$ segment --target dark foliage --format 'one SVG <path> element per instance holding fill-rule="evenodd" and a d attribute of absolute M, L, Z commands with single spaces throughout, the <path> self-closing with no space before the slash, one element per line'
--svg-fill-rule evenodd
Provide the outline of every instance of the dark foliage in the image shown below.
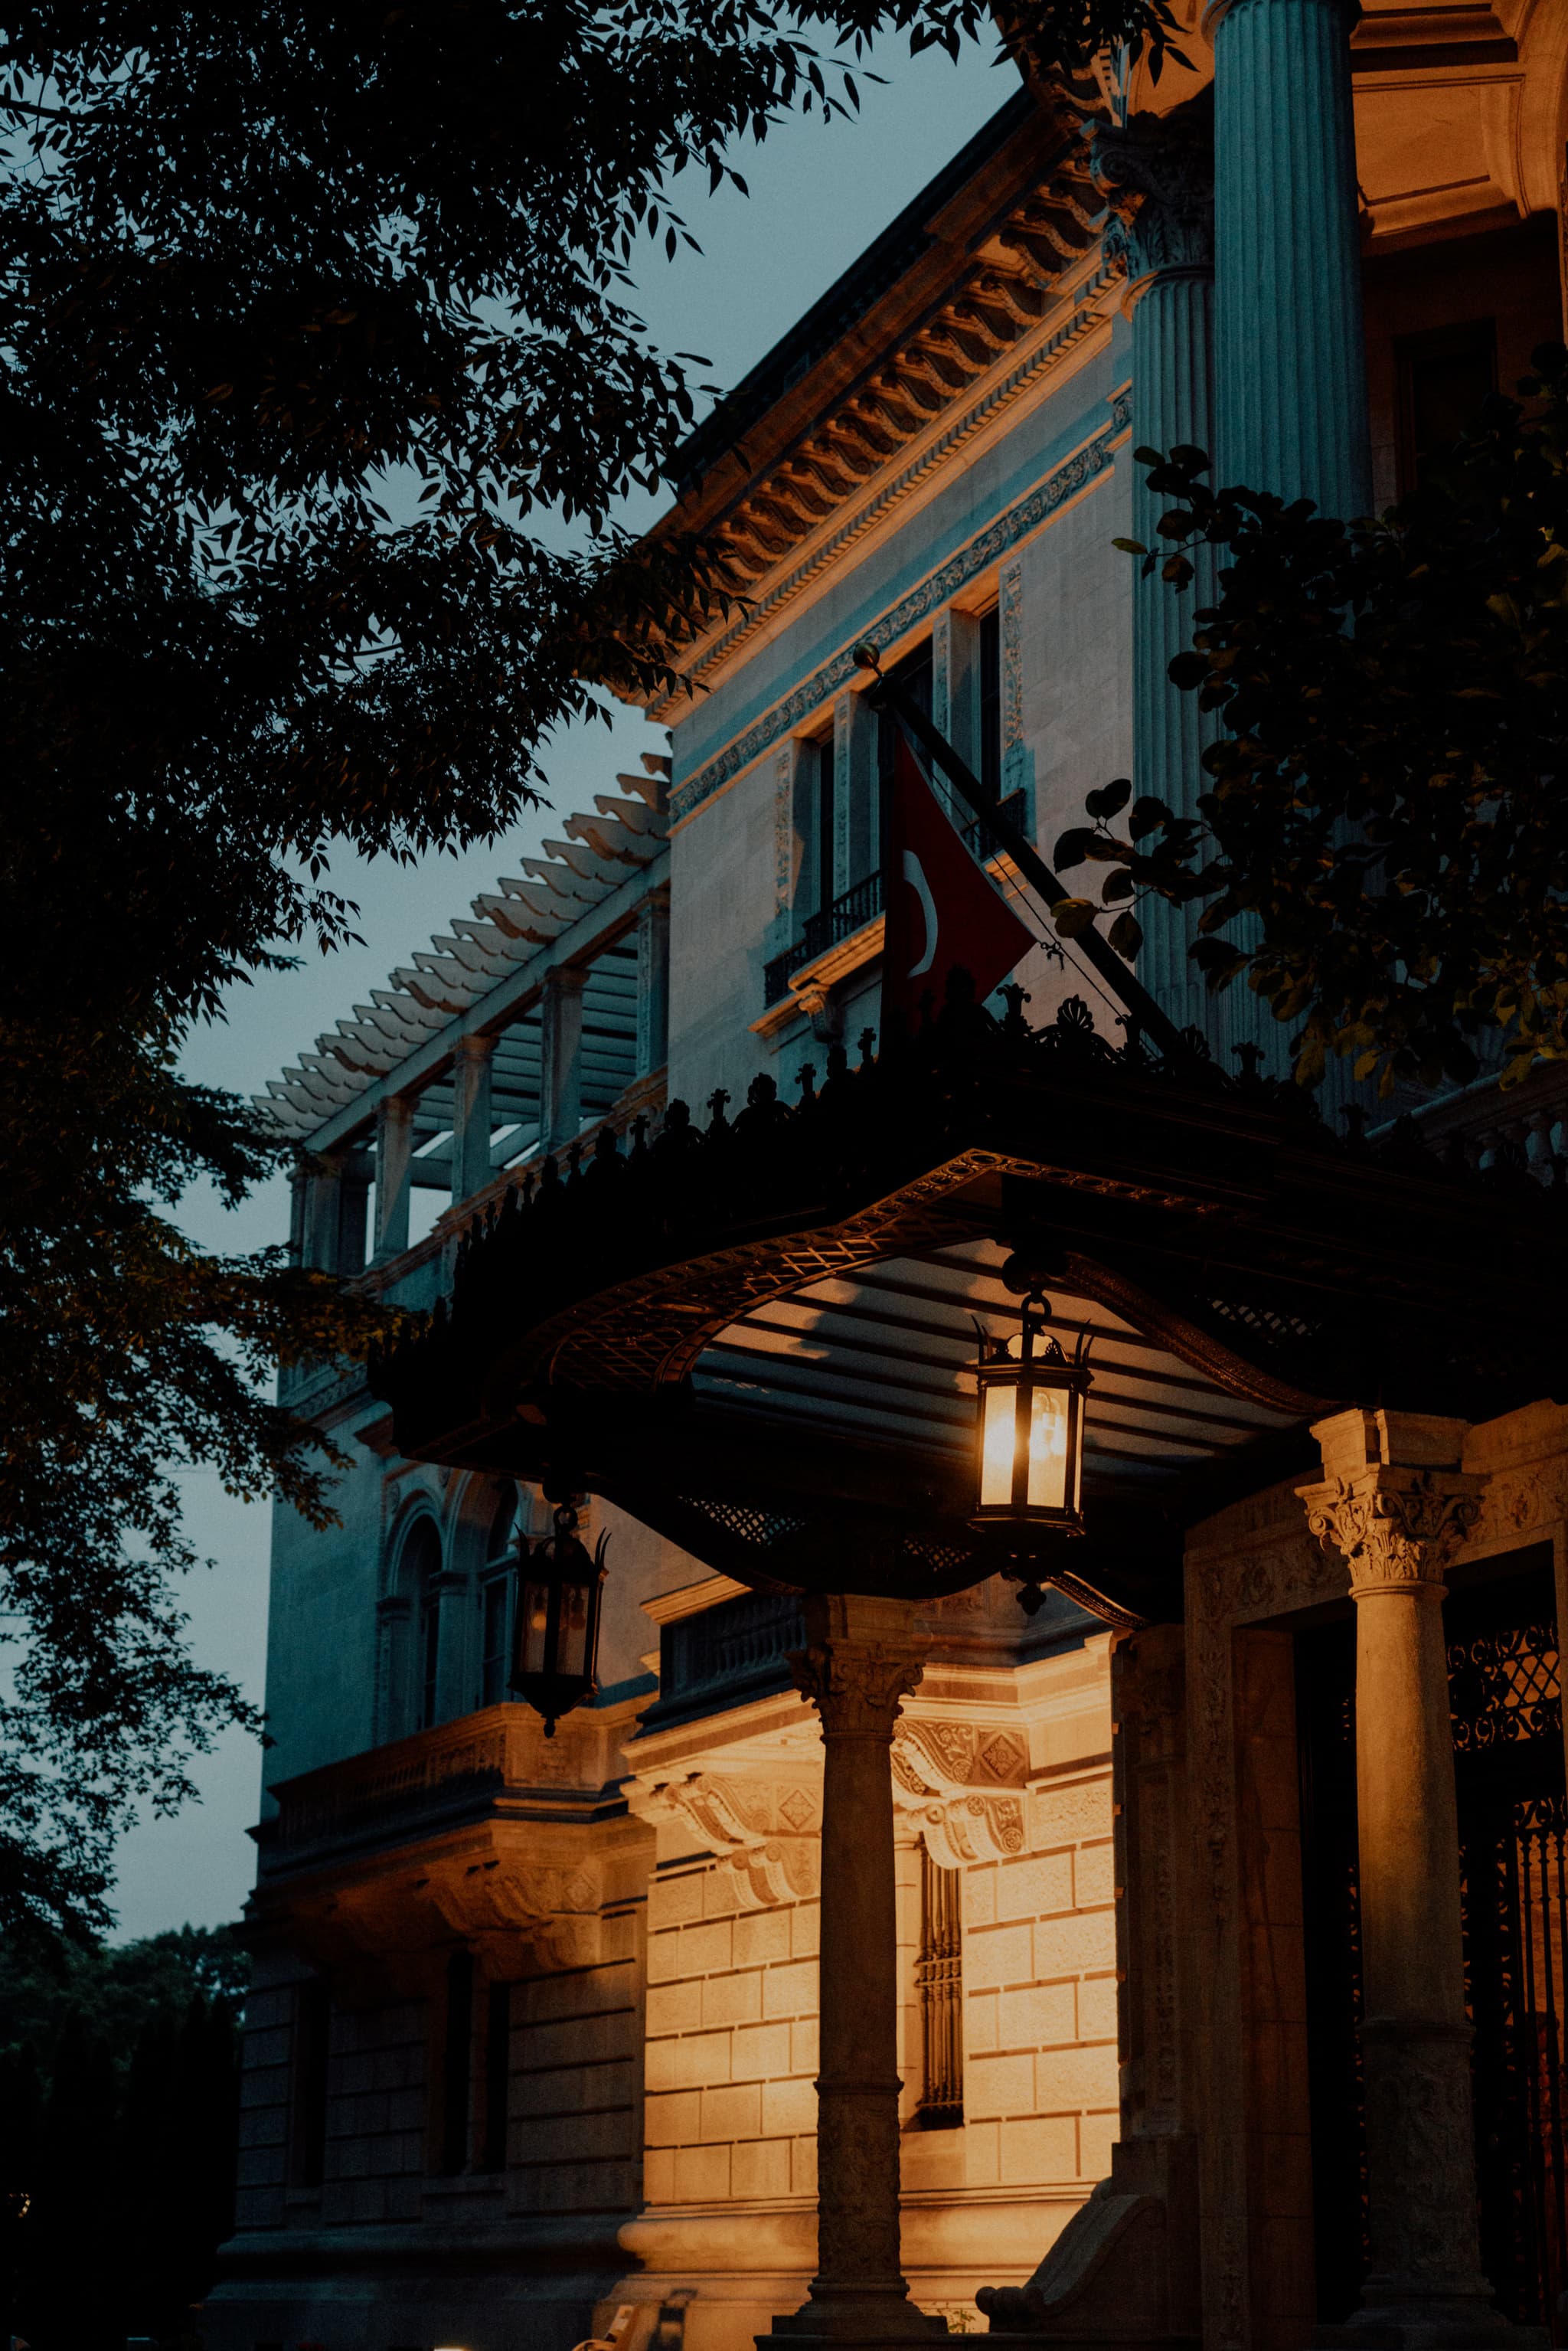
<path fill-rule="evenodd" d="M 1222 723 L 1203 761 L 1211 780 L 1191 817 L 1119 781 L 1089 796 L 1091 821 L 1057 843 L 1056 862 L 1108 865 L 1100 900 L 1064 900 L 1056 917 L 1069 935 L 1116 904 L 1112 943 L 1134 954 L 1139 932 L 1128 903 L 1141 891 L 1202 906 L 1193 954 L 1214 989 L 1243 977 L 1297 1033 L 1296 1075 L 1314 1085 L 1332 1054 L 1351 1059 L 1355 1078 L 1430 1085 L 1475 1074 L 1479 1051 L 1503 1055 L 1505 1083 L 1539 1060 L 1568 1056 L 1568 801 L 1562 780 L 1568 739 L 1568 351 L 1542 348 L 1517 402 L 1496 396 L 1408 500 L 1382 518 L 1343 522 L 1241 488 L 1210 489 L 1202 451 L 1137 452 L 1173 506 L 1160 524 L 1165 557 L 1124 541 L 1179 591 L 1195 577 L 1190 549 L 1207 544 L 1222 556 L 1216 602 L 1196 612 L 1193 648 L 1171 664 L 1171 678 Z"/>
<path fill-rule="evenodd" d="M 22 2333 L 37 2351 L 118 2351 L 128 2333 L 174 2342 L 191 2331 L 191 2310 L 209 2287 L 216 2248 L 232 2229 L 238 2074 L 237 2029 L 246 1964 L 233 1930 L 185 1928 L 114 1949 L 26 1928 L 0 1946 L 0 2330 Z"/>
<path fill-rule="evenodd" d="M 277 1489 L 312 1519 L 329 1514 L 330 1456 L 260 1391 L 267 1363 L 361 1349 L 389 1319 L 269 1258 L 210 1260 L 185 1245 L 167 1212 L 199 1180 L 236 1199 L 279 1152 L 242 1104 L 178 1081 L 181 1042 L 231 982 L 276 967 L 298 941 L 350 936 L 354 912 L 330 888 L 331 844 L 401 858 L 494 836 L 526 806 L 551 730 L 669 673 L 667 648 L 727 590 L 695 546 L 632 546 L 612 517 L 626 489 L 655 486 L 695 412 L 687 358 L 655 351 L 627 300 L 640 240 L 673 250 L 687 230 L 670 199 L 685 174 L 716 186 L 740 143 L 796 107 L 852 111 L 859 53 L 891 30 L 950 47 L 993 28 L 982 0 L 468 0 L 457 6 L 224 6 L 48 0 L 11 12 L 0 47 L 0 424 L 7 496 L 0 546 L 0 922 L 7 946 L 0 1105 L 0 1606 L 17 1626 L 20 1669 L 0 1717 L 0 1919 L 73 1917 L 101 1927 L 112 1839 L 137 1802 L 179 1802 L 192 1756 L 245 1711 L 232 1685 L 191 1665 L 172 1578 L 193 1564 L 168 1465 L 209 1464 L 240 1495 Z M 1109 40 L 1166 44 L 1165 0 L 1028 0 L 1008 37 L 1030 72 L 1047 80 Z"/>

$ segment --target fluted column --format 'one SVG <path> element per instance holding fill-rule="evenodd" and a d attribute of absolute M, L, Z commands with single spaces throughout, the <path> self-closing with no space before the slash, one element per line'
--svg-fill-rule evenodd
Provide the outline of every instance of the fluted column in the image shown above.
<path fill-rule="evenodd" d="M 1314 1533 L 1345 1555 L 1356 1612 L 1356 1730 L 1359 1885 L 1364 1975 L 1364 2053 L 1372 2263 L 1352 2325 L 1407 2344 L 1482 2342 L 1512 2332 L 1490 2307 L 1491 2289 L 1480 2270 L 1459 1896 L 1459 1861 L 1449 1698 L 1442 1617 L 1446 1566 L 1479 1513 L 1485 1480 L 1458 1469 L 1465 1424 L 1428 1416 L 1353 1410 L 1317 1426 L 1326 1479 L 1300 1492 Z"/>
<path fill-rule="evenodd" d="M 1327 514 L 1347 518 L 1371 510 L 1371 489 L 1359 225 L 1349 37 L 1359 13 L 1356 0 L 1218 0 L 1205 20 L 1215 42 L 1216 452 L 1218 480 L 1293 497 L 1309 496 Z"/>
<path fill-rule="evenodd" d="M 1207 93 L 1166 118 L 1145 113 L 1097 134 L 1093 152 L 1096 178 L 1110 194 L 1118 225 L 1108 239 L 1125 253 L 1128 280 L 1124 307 L 1132 319 L 1133 445 L 1166 453 L 1181 444 L 1212 451 L 1213 172 L 1212 105 Z M 1197 579 L 1180 595 L 1158 575 L 1135 575 L 1134 592 L 1134 780 L 1137 794 L 1156 796 L 1183 815 L 1193 815 L 1207 781 L 1200 758 L 1214 731 L 1193 694 L 1181 692 L 1169 681 L 1170 662 L 1191 645 L 1194 611 L 1209 601 L 1215 569 L 1207 549 L 1198 552 Z M 1188 955 L 1199 911 L 1149 898 L 1137 908 L 1144 936 L 1138 976 L 1178 1026 L 1197 1026 L 1218 1051 L 1224 1002 L 1210 998 Z M 1146 467 L 1134 465 L 1132 536 L 1145 547 L 1158 548 L 1157 525 L 1171 501 L 1148 490 Z"/>
<path fill-rule="evenodd" d="M 807 2304 L 794 2315 L 775 2321 L 775 2334 L 848 2344 L 894 2344 L 946 2332 L 946 2321 L 928 2318 L 911 2303 L 901 2270 L 895 1870 L 891 1742 L 902 1698 L 919 1684 L 925 1644 L 913 1634 L 913 1606 L 897 1601 L 837 1595 L 807 1599 L 808 1647 L 789 1659 L 795 1680 L 821 1716 L 824 1752 L 820 1961 L 820 2065 L 818 2093 L 818 2266 Z"/>

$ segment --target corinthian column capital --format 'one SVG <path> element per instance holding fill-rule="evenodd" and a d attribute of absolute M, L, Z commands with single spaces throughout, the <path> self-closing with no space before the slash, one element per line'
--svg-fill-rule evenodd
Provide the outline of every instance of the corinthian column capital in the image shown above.
<path fill-rule="evenodd" d="M 922 1654 L 914 1647 L 839 1639 L 791 1654 L 789 1663 L 797 1688 L 815 1704 L 828 1734 L 877 1737 L 890 1741 L 903 1697 L 913 1692 L 922 1677 Z"/>
<path fill-rule="evenodd" d="M 1424 1585 L 1440 1594 L 1448 1565 L 1479 1517 L 1487 1479 L 1456 1470 L 1420 1469 L 1377 1464 L 1359 1475 L 1298 1489 L 1313 1536 L 1342 1552 L 1350 1568 L 1353 1595 Z"/>
<path fill-rule="evenodd" d="M 915 1610 L 910 1603 L 857 1594 L 809 1595 L 805 1608 L 808 1646 L 789 1656 L 789 1668 L 797 1687 L 818 1709 L 825 1736 L 874 1738 L 890 1743 L 902 1699 L 918 1686 L 929 1641 L 913 1632 Z"/>
<path fill-rule="evenodd" d="M 1143 111 L 1121 126 L 1108 126 L 1096 131 L 1092 151 L 1094 178 L 1110 203 L 1113 217 L 1106 231 L 1107 252 L 1120 251 L 1125 256 L 1132 299 L 1157 275 L 1173 270 L 1212 271 L 1214 257 L 1214 158 L 1211 97 L 1207 92 L 1166 117 Z"/>

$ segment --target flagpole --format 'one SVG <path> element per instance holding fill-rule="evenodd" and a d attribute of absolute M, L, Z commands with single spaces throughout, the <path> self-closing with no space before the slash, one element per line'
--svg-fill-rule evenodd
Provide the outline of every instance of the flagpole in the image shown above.
<path fill-rule="evenodd" d="M 1031 845 L 986 794 L 973 773 L 905 691 L 882 671 L 876 649 L 864 643 L 853 647 L 854 660 L 873 672 L 878 682 L 869 697 L 873 706 L 887 706 L 899 717 L 1050 908 L 1070 894 Z M 1118 954 L 1092 925 L 1073 941 L 1124 1008 L 1131 1022 L 1172 1059 L 1192 1060 L 1190 1044 Z"/>

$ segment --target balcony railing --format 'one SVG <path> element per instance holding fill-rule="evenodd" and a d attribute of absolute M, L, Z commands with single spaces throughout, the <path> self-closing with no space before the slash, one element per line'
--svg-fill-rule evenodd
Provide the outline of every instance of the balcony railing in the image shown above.
<path fill-rule="evenodd" d="M 808 919 L 798 942 L 765 965 L 765 1008 L 783 1000 L 789 995 L 789 982 L 794 973 L 831 947 L 867 925 L 883 911 L 883 877 L 880 869 L 862 880 L 831 904 Z"/>
<path fill-rule="evenodd" d="M 660 1687 L 658 1701 L 642 1719 L 646 1729 L 722 1710 L 788 1685 L 786 1653 L 804 1646 L 805 1635 L 800 1599 L 793 1594 L 746 1593 L 661 1627 Z"/>
<path fill-rule="evenodd" d="M 766 963 L 764 969 L 765 1010 L 787 998 L 792 976 L 830 949 L 865 927 L 883 912 L 883 872 L 879 869 L 852 886 L 827 907 L 808 918 L 799 941 Z M 962 831 L 970 852 L 984 862 L 998 853 L 998 840 L 984 819 L 975 819 Z M 1019 829 L 1026 823 L 1027 796 L 1019 790 L 999 802 L 998 812 Z"/>

